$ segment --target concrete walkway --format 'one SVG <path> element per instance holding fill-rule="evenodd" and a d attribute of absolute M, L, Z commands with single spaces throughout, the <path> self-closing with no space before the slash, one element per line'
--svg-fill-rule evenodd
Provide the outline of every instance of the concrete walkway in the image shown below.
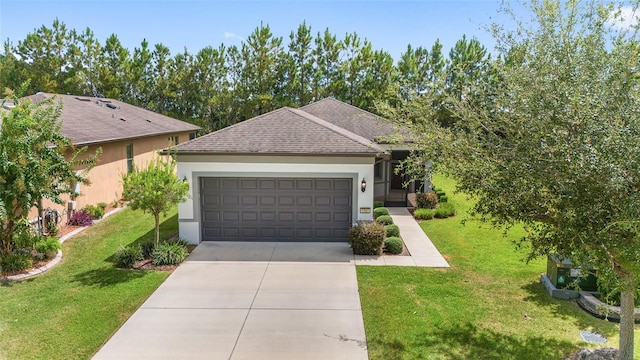
<path fill-rule="evenodd" d="M 368 355 L 352 250 L 347 243 L 273 243 L 207 242 L 199 245 L 184 263 L 177 268 L 168 278 L 99 351 L 93 359 L 367 359 Z"/>
<path fill-rule="evenodd" d="M 407 209 L 403 207 L 390 207 L 389 211 L 394 223 L 400 228 L 400 235 L 411 256 L 371 256 L 355 255 L 355 261 L 357 265 L 382 265 L 405 266 L 431 267 L 448 268 L 448 263 L 433 244 Z"/>

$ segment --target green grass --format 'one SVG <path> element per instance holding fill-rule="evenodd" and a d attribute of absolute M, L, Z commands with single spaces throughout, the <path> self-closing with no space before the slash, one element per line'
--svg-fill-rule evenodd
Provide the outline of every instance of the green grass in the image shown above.
<path fill-rule="evenodd" d="M 539 281 L 540 274 L 546 271 L 546 258 L 527 263 L 522 262 L 526 249 L 516 251 L 510 240 L 522 235 L 522 229 L 514 229 L 506 239 L 500 230 L 491 229 L 489 225 L 470 220 L 461 225 L 471 204 L 462 194 L 454 194 L 454 182 L 439 176 L 433 181 L 449 195 L 449 201 L 456 207 L 458 215 L 452 218 L 423 221 L 420 225 L 451 265 L 451 269 L 432 269 L 426 268 L 358 266 L 357 272 L 370 359 L 560 359 L 565 355 L 587 345 L 580 339 L 580 330 L 599 332 L 608 338 L 607 347 L 618 347 L 618 325 L 591 317 L 581 310 L 575 302 L 550 298 Z M 640 350 L 640 336 L 636 335 L 636 355 Z"/>
<path fill-rule="evenodd" d="M 44 274 L 21 282 L 0 283 L 0 359 L 89 359 L 159 285 L 168 277 L 168 272 L 123 270 L 115 268 L 110 260 L 117 249 L 133 242 L 153 237 L 153 216 L 126 209 L 93 226 L 63 244 L 63 262 Z M 177 212 L 175 208 L 161 221 L 162 238 L 166 238 L 177 232 Z"/>

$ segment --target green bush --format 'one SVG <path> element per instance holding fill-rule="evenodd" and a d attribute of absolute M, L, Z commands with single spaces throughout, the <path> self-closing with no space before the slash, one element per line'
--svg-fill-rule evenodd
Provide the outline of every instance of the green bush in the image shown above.
<path fill-rule="evenodd" d="M 5 272 L 10 273 L 18 273 L 28 269 L 32 267 L 33 262 L 32 257 L 28 252 L 19 251 L 11 253 L 0 259 L 0 265 Z"/>
<path fill-rule="evenodd" d="M 398 237 L 389 237 L 384 240 L 384 245 L 386 252 L 393 254 L 401 254 L 403 250 L 403 241 Z"/>
<path fill-rule="evenodd" d="M 103 217 L 105 212 L 106 211 L 102 208 L 98 206 L 90 205 L 86 205 L 83 209 L 86 213 L 90 215 L 93 219 L 99 219 Z"/>
<path fill-rule="evenodd" d="M 438 204 L 438 197 L 436 193 L 432 191 L 428 191 L 430 192 L 416 194 L 416 200 L 418 209 L 419 208 L 431 209 L 435 208 Z"/>
<path fill-rule="evenodd" d="M 398 226 L 394 224 L 390 224 L 392 225 L 387 225 L 385 226 L 386 232 L 386 236 L 389 237 L 399 237 L 400 235 L 400 230 Z"/>
<path fill-rule="evenodd" d="M 445 202 L 446 203 L 441 203 L 439 207 L 436 210 L 434 216 L 437 218 L 445 218 L 453 216 L 456 214 L 455 208 L 451 203 Z"/>
<path fill-rule="evenodd" d="M 443 196 L 446 196 L 446 193 L 444 191 L 440 190 L 436 191 L 435 192 L 439 199 L 440 198 Z"/>
<path fill-rule="evenodd" d="M 441 196 L 439 197 L 439 201 L 440 203 L 444 202 L 448 202 L 448 196 L 446 195 Z"/>
<path fill-rule="evenodd" d="M 139 245 L 131 245 L 126 247 L 121 247 L 114 255 L 114 262 L 117 267 L 130 269 L 134 266 L 136 262 L 143 259 L 142 251 Z"/>
<path fill-rule="evenodd" d="M 373 217 L 376 218 L 383 215 L 389 215 L 389 211 L 388 208 L 382 207 L 378 207 L 373 210 Z"/>
<path fill-rule="evenodd" d="M 165 242 L 158 245 L 154 250 L 152 254 L 152 260 L 155 265 L 175 265 L 180 263 L 185 260 L 188 254 L 187 248 L 180 243 L 176 242 Z"/>
<path fill-rule="evenodd" d="M 383 225 L 376 222 L 364 222 L 350 229 L 349 234 L 351 247 L 356 255 L 381 255 L 385 237 L 385 228 Z"/>
<path fill-rule="evenodd" d="M 376 222 L 377 222 L 384 225 L 389 225 L 393 224 L 393 220 L 391 216 L 389 215 L 382 215 L 378 217 L 376 217 Z"/>
<path fill-rule="evenodd" d="M 374 203 L 373 207 L 375 208 L 384 207 L 384 201 L 374 201 Z"/>
<path fill-rule="evenodd" d="M 433 209 L 429 209 L 419 208 L 414 211 L 414 216 L 416 219 L 423 220 L 428 220 L 433 219 L 434 215 L 434 211 Z"/>
<path fill-rule="evenodd" d="M 143 258 L 151 258 L 153 252 L 155 247 L 155 244 L 153 239 L 148 239 L 143 241 L 139 244 Z"/>
<path fill-rule="evenodd" d="M 54 237 L 50 236 L 48 237 L 44 237 L 39 240 L 34 246 L 37 253 L 42 254 L 44 259 L 50 259 L 54 257 L 57 253 L 57 251 L 61 249 L 61 245 L 58 239 Z"/>
<path fill-rule="evenodd" d="M 103 212 L 105 211 L 108 205 L 106 202 L 99 202 L 97 205 L 97 207 L 103 210 Z"/>
<path fill-rule="evenodd" d="M 442 189 L 437 187 L 433 184 L 432 185 L 432 191 L 435 192 L 442 191 Z"/>

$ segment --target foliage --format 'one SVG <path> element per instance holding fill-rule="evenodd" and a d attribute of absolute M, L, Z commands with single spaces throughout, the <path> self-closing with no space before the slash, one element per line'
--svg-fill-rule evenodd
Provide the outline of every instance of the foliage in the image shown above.
<path fill-rule="evenodd" d="M 636 27 L 612 26 L 623 24 L 621 8 L 599 2 L 559 1 L 530 1 L 531 21 L 516 19 L 516 30 L 508 31 L 497 23 L 493 28 L 500 54 L 482 79 L 463 82 L 463 97 L 449 96 L 452 116 L 460 120 L 444 125 L 436 112 L 424 106 L 420 107 L 423 122 L 411 124 L 418 137 L 423 156 L 433 159 L 458 180 L 458 189 L 476 199 L 472 214 L 499 227 L 509 228 L 517 224 L 523 224 L 528 232 L 517 243 L 530 249 L 529 260 L 552 253 L 564 254 L 575 259 L 589 258 L 597 269 L 609 269 L 617 275 L 613 281 L 621 290 L 622 321 L 620 327 L 620 357 L 625 360 L 633 358 L 633 293 L 640 284 L 639 250 L 640 246 L 640 184 L 637 176 L 640 172 L 640 106 L 640 78 L 637 74 L 640 36 Z M 424 95 L 425 99 L 441 96 L 435 92 Z"/>
<path fill-rule="evenodd" d="M 48 221 L 50 222 L 46 222 L 46 231 L 49 236 L 53 236 L 53 237 L 57 236 L 59 231 L 58 226 L 54 221 Z"/>
<path fill-rule="evenodd" d="M 179 242 L 174 242 L 168 241 L 156 246 L 152 254 L 152 258 L 153 264 L 158 265 L 175 265 L 179 264 L 185 260 L 188 254 L 187 249 L 185 245 Z"/>
<path fill-rule="evenodd" d="M 389 215 L 381 215 L 375 219 L 375 222 L 385 225 L 389 225 L 393 224 L 393 220 L 391 216 Z"/>
<path fill-rule="evenodd" d="M 416 196 L 416 200 L 418 208 L 429 209 L 433 209 L 437 207 L 438 203 L 438 197 L 436 193 L 432 191 L 428 192 L 422 193 L 417 193 Z"/>
<path fill-rule="evenodd" d="M 390 224 L 392 225 L 387 225 L 385 226 L 386 232 L 387 237 L 399 237 L 400 235 L 400 230 L 398 226 L 394 224 Z"/>
<path fill-rule="evenodd" d="M 82 210 L 78 211 L 76 211 L 71 217 L 69 220 L 69 225 L 76 226 L 89 226 L 93 224 L 93 217 L 86 212 Z"/>
<path fill-rule="evenodd" d="M 446 195 L 441 195 L 443 196 L 439 196 L 439 202 L 441 203 L 448 202 L 448 196 Z"/>
<path fill-rule="evenodd" d="M 18 273 L 30 268 L 32 265 L 32 258 L 30 252 L 19 251 L 15 251 L 11 253 L 4 255 L 0 258 L 0 266 L 5 272 L 12 273 Z"/>
<path fill-rule="evenodd" d="M 109 205 L 105 202 L 99 202 L 96 206 L 102 210 L 104 212 L 108 206 Z"/>
<path fill-rule="evenodd" d="M 86 182 L 84 177 L 95 161 L 96 155 L 78 161 L 78 156 L 84 152 L 86 148 L 75 150 L 69 139 L 60 134 L 60 120 L 61 108 L 55 97 L 35 103 L 30 100 L 20 100 L 13 96 L 15 107 L 8 111 L 0 111 L 0 204 L 4 204 L 0 213 L 0 254 L 7 255 L 14 249 L 13 236 L 20 224 L 25 222 L 29 212 L 43 197 L 58 203 L 62 203 L 61 195 L 72 191 L 70 182 Z M 82 167 L 83 171 L 76 173 L 77 166 Z"/>
<path fill-rule="evenodd" d="M 445 203 L 441 203 L 437 209 L 435 209 L 434 216 L 436 218 L 445 218 L 455 216 L 456 212 L 454 205 L 450 203 L 446 202 Z"/>
<path fill-rule="evenodd" d="M 175 173 L 175 161 L 172 156 L 167 159 L 163 159 L 159 157 L 155 157 L 147 165 L 144 169 L 136 169 L 133 172 L 123 175 L 123 198 L 130 201 L 129 206 L 134 210 L 141 209 L 142 211 L 151 213 L 154 217 L 156 225 L 155 230 L 155 240 L 156 248 L 159 243 L 159 222 L 160 214 L 165 214 L 174 205 L 185 200 L 189 195 L 189 183 L 177 177 Z"/>
<path fill-rule="evenodd" d="M 99 219 L 103 217 L 104 216 L 106 205 L 105 208 L 101 207 L 102 206 L 91 205 L 90 204 L 85 206 L 82 210 L 83 211 L 90 215 L 93 219 Z"/>
<path fill-rule="evenodd" d="M 401 254 L 403 250 L 403 242 L 401 238 L 397 237 L 387 237 L 384 242 L 384 247 L 385 251 L 391 254 Z"/>
<path fill-rule="evenodd" d="M 125 247 L 121 246 L 114 254 L 114 262 L 117 267 L 122 268 L 128 269 L 133 268 L 136 262 L 141 260 L 144 258 L 142 252 L 141 247 L 136 245 L 130 245 Z"/>
<path fill-rule="evenodd" d="M 374 208 L 373 213 L 373 217 L 376 218 L 383 215 L 389 215 L 389 211 L 388 208 L 382 207 L 377 207 L 379 208 Z"/>
<path fill-rule="evenodd" d="M 434 218 L 435 212 L 433 209 L 427 209 L 419 208 L 414 211 L 414 216 L 416 219 L 423 220 L 429 220 Z"/>
<path fill-rule="evenodd" d="M 40 239 L 35 243 L 35 249 L 37 253 L 43 254 L 45 259 L 49 259 L 53 258 L 62 247 L 60 242 L 56 237 L 48 236 Z"/>
<path fill-rule="evenodd" d="M 142 253 L 143 258 L 151 258 L 153 251 L 155 248 L 155 243 L 153 239 L 146 239 L 142 241 L 141 241 L 139 245 Z"/>
<path fill-rule="evenodd" d="M 374 210 L 375 208 L 384 207 L 384 202 L 382 201 L 374 201 Z"/>
<path fill-rule="evenodd" d="M 355 255 L 381 255 L 385 237 L 385 228 L 383 225 L 376 222 L 363 222 L 351 228 L 349 232 L 350 242 L 351 248 L 352 246 Z"/>

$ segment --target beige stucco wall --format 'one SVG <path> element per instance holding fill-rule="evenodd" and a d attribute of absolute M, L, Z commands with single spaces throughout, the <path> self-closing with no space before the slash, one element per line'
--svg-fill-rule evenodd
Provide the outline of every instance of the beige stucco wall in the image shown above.
<path fill-rule="evenodd" d="M 201 241 L 200 216 L 200 206 L 199 177 L 277 177 L 352 178 L 353 198 L 352 217 L 353 221 L 362 220 L 372 220 L 373 192 L 373 171 L 374 157 L 304 156 L 211 156 L 178 156 L 177 172 L 180 178 L 186 177 L 191 186 L 189 199 L 178 205 L 180 237 L 195 245 Z M 364 193 L 360 191 L 360 182 L 364 178 L 369 185 Z"/>
<path fill-rule="evenodd" d="M 179 135 L 179 142 L 186 142 L 189 138 L 189 132 L 158 136 L 113 142 L 89 146 L 86 155 L 94 154 L 97 148 L 101 148 L 102 152 L 96 164 L 91 170 L 88 175 L 91 185 L 80 184 L 80 195 L 76 199 L 76 208 L 80 209 L 89 204 L 94 205 L 100 202 L 111 203 L 121 198 L 122 188 L 122 176 L 127 170 L 126 148 L 128 144 L 133 144 L 134 163 L 139 167 L 145 166 L 148 162 L 158 151 L 168 147 L 169 143 L 169 136 Z M 58 210 L 61 214 L 66 213 L 66 203 L 70 196 L 64 196 L 65 204 L 59 205 L 45 199 L 42 204 L 45 209 L 49 207 Z M 37 218 L 37 209 L 33 208 L 30 214 L 30 219 Z M 65 215 L 63 221 L 68 220 Z"/>

